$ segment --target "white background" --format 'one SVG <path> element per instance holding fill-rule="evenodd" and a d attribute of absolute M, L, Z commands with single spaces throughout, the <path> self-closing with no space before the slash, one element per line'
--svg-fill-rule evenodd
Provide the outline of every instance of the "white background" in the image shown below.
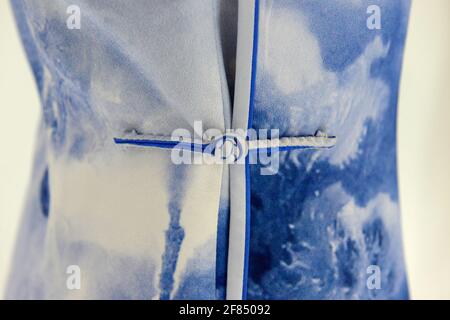
<path fill-rule="evenodd" d="M 399 170 L 403 231 L 411 296 L 415 299 L 450 298 L 450 122 L 450 0 L 415 0 L 412 7 L 401 86 L 398 131 Z M 22 48 L 8 0 L 0 0 L 0 217 L 0 299 L 7 278 L 10 261 L 31 168 L 35 134 L 40 113 L 40 106 L 34 81 Z"/>

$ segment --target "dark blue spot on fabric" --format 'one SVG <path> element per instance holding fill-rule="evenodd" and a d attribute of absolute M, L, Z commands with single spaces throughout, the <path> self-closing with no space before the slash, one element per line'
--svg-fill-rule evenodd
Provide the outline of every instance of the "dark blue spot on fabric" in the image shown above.
<path fill-rule="evenodd" d="M 48 167 L 45 171 L 41 181 L 40 196 L 41 210 L 44 216 L 48 217 L 49 213 L 50 199 L 49 180 L 49 176 Z"/>

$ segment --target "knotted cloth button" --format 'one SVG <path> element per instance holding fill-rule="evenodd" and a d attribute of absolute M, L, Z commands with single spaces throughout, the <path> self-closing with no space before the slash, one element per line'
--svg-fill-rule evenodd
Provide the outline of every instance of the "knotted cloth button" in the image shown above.
<path fill-rule="evenodd" d="M 246 156 L 247 150 L 246 142 L 245 138 L 237 134 L 224 134 L 214 140 L 211 144 L 213 147 L 210 153 L 219 158 L 226 163 L 234 163 Z"/>

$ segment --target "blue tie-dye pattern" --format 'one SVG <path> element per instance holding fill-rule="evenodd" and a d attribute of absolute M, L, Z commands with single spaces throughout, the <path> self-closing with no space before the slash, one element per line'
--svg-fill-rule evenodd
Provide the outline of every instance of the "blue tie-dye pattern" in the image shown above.
<path fill-rule="evenodd" d="M 338 75 L 356 60 L 375 37 L 381 33 L 383 42 L 389 43 L 388 55 L 373 62 L 370 69 L 370 77 L 381 79 L 390 89 L 388 108 L 375 120 L 369 119 L 364 122 L 365 132 L 358 144 L 358 154 L 343 165 L 333 165 L 327 157 L 333 150 L 321 154 L 311 150 L 289 152 L 282 155 L 279 173 L 274 176 L 260 176 L 258 166 L 251 167 L 251 205 L 252 215 L 248 298 L 253 299 L 340 299 L 349 298 L 372 299 L 408 299 L 408 293 L 400 239 L 400 225 L 388 230 L 381 212 L 385 207 L 376 205 L 379 198 L 397 208 L 398 197 L 396 169 L 396 110 L 399 80 L 409 6 L 408 1 L 378 1 L 382 14 L 382 30 L 373 32 L 365 29 L 365 9 L 372 2 L 364 1 L 361 6 L 353 6 L 345 2 L 289 1 L 278 1 L 275 6 L 297 10 L 305 16 L 319 44 L 324 67 Z M 282 133 L 308 133 L 302 126 L 292 127 L 288 119 L 296 116 L 295 112 L 288 112 L 289 103 L 303 99 L 302 95 L 290 97 L 277 89 L 270 75 L 258 68 L 254 128 L 279 127 Z M 350 203 L 356 215 L 362 214 L 362 210 L 372 210 L 358 232 L 363 240 L 351 233 L 342 219 Z M 370 264 L 380 266 L 382 287 L 378 290 L 369 290 L 366 286 L 366 269 Z M 333 132 L 339 136 L 339 142 L 346 143 L 346 137 Z M 266 105 L 263 101 L 272 101 L 273 105 Z M 286 111 L 273 113 L 273 109 Z"/>
<path fill-rule="evenodd" d="M 275 5 L 303 12 L 319 44 L 324 68 L 336 74 L 341 84 L 346 82 L 345 69 L 357 60 L 377 35 L 390 50 L 371 64 L 371 77 L 382 80 L 389 88 L 388 106 L 377 119 L 367 119 L 364 124 L 366 132 L 359 143 L 359 154 L 341 166 L 332 164 L 327 157 L 334 150 L 326 151 L 317 158 L 319 151 L 307 150 L 282 153 L 280 172 L 275 176 L 260 176 L 259 166 L 251 166 L 251 206 L 252 210 L 248 298 L 407 298 L 407 290 L 400 243 L 386 224 L 379 206 L 375 203 L 381 194 L 388 194 L 382 201 L 396 205 L 398 201 L 395 150 L 395 120 L 401 59 L 406 26 L 407 1 L 376 1 L 382 10 L 382 30 L 369 32 L 365 28 L 365 7 L 373 3 L 364 0 L 358 9 L 344 1 L 277 1 Z M 72 159 L 82 160 L 96 147 L 95 141 L 111 141 L 111 132 L 105 126 L 112 124 L 123 130 L 138 129 L 140 121 L 114 123 L 128 114 L 135 115 L 138 120 L 151 117 L 162 108 L 168 115 L 174 102 L 160 89 L 150 73 L 144 73 L 139 60 L 133 60 L 111 34 L 101 29 L 102 21 L 85 19 L 83 23 L 97 23 L 91 35 L 102 48 L 103 57 L 113 68 L 125 66 L 139 96 L 146 96 L 143 100 L 126 100 L 119 111 L 111 104 L 103 115 L 90 100 L 91 78 L 96 61 L 85 58 L 87 48 L 78 44 L 90 42 L 89 35 L 75 32 L 58 32 L 64 25 L 64 20 L 45 20 L 44 26 L 37 12 L 23 8 L 30 2 L 13 1 L 19 26 L 37 83 L 44 109 L 44 121 L 50 135 L 49 143 L 54 156 L 67 155 Z M 170 176 L 168 209 L 170 220 L 165 235 L 165 249 L 160 266 L 152 257 L 131 255 L 110 251 L 99 244 L 55 237 L 48 242 L 57 248 L 57 262 L 78 261 L 84 270 L 99 270 L 87 297 L 102 298 L 158 298 L 193 299 L 212 299 L 225 297 L 229 198 L 221 199 L 216 237 L 198 248 L 180 272 L 176 291 L 177 265 L 185 236 L 180 220 L 183 188 L 174 184 L 183 180 L 183 170 Z M 47 154 L 40 148 L 38 168 L 22 234 L 21 245 L 15 260 L 15 271 L 10 284 L 9 297 L 62 298 L 61 292 L 52 292 L 55 279 L 44 285 L 40 276 L 33 271 L 33 263 L 42 259 L 50 201 L 50 191 Z M 313 134 L 308 128 L 291 126 L 287 120 L 297 116 L 288 109 L 290 103 L 302 99 L 301 95 L 288 96 L 277 90 L 269 73 L 258 70 L 258 82 L 265 87 L 256 87 L 254 127 L 281 129 L 282 135 Z M 357 210 L 363 210 L 372 205 L 374 214 L 365 220 L 359 231 L 363 240 L 350 234 L 341 213 L 352 202 Z M 370 291 L 364 287 L 366 263 L 379 265 L 382 270 L 382 289 Z M 216 256 L 215 264 L 203 266 L 205 259 L 202 255 Z M 180 118 L 183 125 L 188 123 L 179 112 L 165 118 Z M 32 214 L 40 210 L 45 214 L 37 217 Z M 77 61 L 85 61 L 81 71 Z M 63 224 L 55 228 L 63 234 Z M 47 271 L 50 277 L 55 274 L 50 267 Z M 261 6 L 268 6 L 269 1 L 261 1 Z M 40 134 L 43 145 L 47 136 Z M 94 7 L 102 2 L 91 1 Z M 271 104 L 261 102 L 267 97 Z M 346 136 L 338 136 L 345 143 Z M 117 119 L 109 114 L 116 112 Z"/>
<path fill-rule="evenodd" d="M 174 274 L 176 267 L 179 253 L 185 234 L 184 230 L 180 224 L 180 217 L 182 208 L 181 204 L 183 200 L 185 189 L 183 182 L 184 181 L 187 168 L 183 166 L 177 166 L 173 172 L 173 176 L 170 177 L 169 181 L 169 190 L 170 198 L 168 206 L 170 217 L 169 227 L 165 234 L 165 251 L 162 260 L 162 269 L 160 279 L 160 299 L 165 300 L 170 299 L 173 288 Z"/>
<path fill-rule="evenodd" d="M 169 135 L 173 129 L 192 125 L 191 117 L 213 123 L 212 127 L 222 128 L 215 122 L 223 123 L 222 115 L 227 101 L 217 93 L 222 90 L 219 78 L 221 67 L 214 36 L 218 21 L 211 1 L 176 1 L 169 3 L 163 0 L 135 1 L 131 4 L 120 1 L 80 1 L 76 4 L 82 7 L 82 31 L 66 29 L 66 9 L 70 1 L 41 1 L 13 0 L 12 3 L 22 38 L 37 84 L 43 108 L 43 132 L 39 137 L 39 144 L 48 143 L 47 148 L 39 150 L 43 163 L 33 177 L 32 186 L 7 293 L 7 297 L 54 298 L 69 298 L 78 292 L 69 292 L 65 286 L 64 264 L 79 264 L 85 277 L 91 277 L 87 286 L 83 283 L 83 298 L 183 298 L 212 299 L 224 296 L 223 271 L 227 265 L 215 266 L 216 228 L 228 228 L 224 220 L 217 226 L 209 220 L 199 235 L 194 235 L 196 256 L 192 257 L 185 253 L 185 266 L 180 266 L 179 258 L 186 240 L 186 229 L 181 222 L 184 194 L 193 184 L 189 179 L 184 183 L 184 169 L 170 166 L 170 154 L 163 160 L 170 186 L 153 191 L 152 197 L 141 199 L 143 204 L 168 195 L 167 211 L 147 213 L 156 220 L 150 226 L 169 219 L 165 232 L 165 247 L 162 255 L 155 254 L 160 239 L 145 242 L 147 238 L 130 233 L 113 235 L 125 241 L 137 242 L 143 247 L 138 249 L 131 247 L 125 253 L 95 239 L 91 242 L 82 240 L 76 232 L 65 233 L 76 224 L 71 217 L 64 217 L 66 209 L 56 212 L 50 210 L 61 197 L 48 197 L 56 188 L 49 178 L 61 181 L 62 173 L 53 171 L 52 165 L 63 166 L 68 173 L 70 165 L 95 166 L 104 167 L 110 164 L 110 158 L 125 155 L 130 162 L 125 161 L 121 169 L 132 173 L 160 166 L 158 159 L 151 152 L 149 162 L 135 169 L 129 164 L 140 157 L 138 152 L 126 152 L 110 145 L 115 134 L 134 129 L 138 131 Z M 166 70 L 163 79 L 176 78 L 163 85 L 153 78 L 161 75 L 161 71 L 150 64 L 166 54 L 172 62 L 173 74 Z M 189 91 L 190 81 L 183 83 L 177 79 L 191 73 L 191 81 L 205 65 L 208 69 L 207 77 L 195 82 L 195 87 Z M 83 211 L 108 219 L 109 212 L 103 208 L 97 211 L 85 200 Z M 196 47 L 201 53 L 194 53 L 192 41 L 186 45 L 186 36 L 195 38 L 202 37 L 206 43 L 202 48 Z M 140 46 L 133 47 L 133 41 L 141 41 L 153 50 L 153 57 Z M 165 37 L 165 50 L 153 44 L 163 33 Z M 214 200 L 220 181 L 209 181 Z M 135 193 L 138 185 L 124 186 L 123 194 Z M 220 249 L 226 249 L 225 230 L 221 230 Z M 202 106 L 207 105 L 210 114 L 194 115 Z M 176 80 L 186 95 L 173 93 Z M 89 195 L 89 182 L 85 187 L 74 191 Z M 124 210 L 123 215 L 132 220 L 136 212 Z M 192 214 L 197 217 L 206 211 L 202 207 Z M 90 182 L 98 182 L 96 168 Z M 218 217 L 218 210 L 214 210 L 208 217 Z M 90 219 L 83 229 L 93 228 Z M 207 257 L 200 258 L 203 249 L 208 251 Z M 200 170 L 193 176 L 197 178 L 205 174 Z M 184 30 L 187 36 L 177 33 L 177 28 Z M 113 232 L 108 231 L 99 236 L 112 236 Z M 196 64 L 195 74 L 187 70 Z M 197 243 L 209 236 L 207 244 Z M 218 263 L 227 263 L 219 254 Z M 165 21 L 155 21 L 153 14 Z M 167 50 L 177 46 L 177 53 Z M 118 222 L 111 218 L 105 224 Z M 216 203 L 206 198 L 206 204 Z M 146 29 L 138 36 L 139 28 Z M 126 45 L 129 36 L 134 40 Z M 188 60 L 190 67 L 182 66 Z M 63 187 L 72 188 L 63 181 Z M 216 273 L 220 284 L 215 283 Z M 221 287 L 220 292 L 216 292 L 216 286 Z"/>
<path fill-rule="evenodd" d="M 217 234 L 216 264 L 216 299 L 225 299 L 226 293 L 227 265 L 228 253 L 228 241 L 229 219 L 229 207 L 228 203 L 221 202 L 219 212 Z"/>

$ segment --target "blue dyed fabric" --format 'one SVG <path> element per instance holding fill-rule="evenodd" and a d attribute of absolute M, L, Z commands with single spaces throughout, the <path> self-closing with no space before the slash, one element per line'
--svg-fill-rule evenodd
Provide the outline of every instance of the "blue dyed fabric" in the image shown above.
<path fill-rule="evenodd" d="M 216 128 L 223 131 L 230 121 L 231 107 L 225 62 L 235 46 L 236 28 L 237 3 L 205 0 L 177 1 L 82 1 L 48 0 L 40 1 L 18 0 L 12 2 L 20 32 L 34 73 L 42 104 L 43 116 L 37 140 L 36 160 L 7 291 L 7 298 L 75 299 L 220 299 L 225 297 L 228 206 L 228 178 L 222 166 L 179 166 L 172 163 L 169 151 L 120 147 L 113 139 L 131 130 L 169 137 L 174 129 L 183 128 L 191 131 L 195 120 L 202 120 L 205 128 Z M 71 266 L 79 266 L 81 283 L 79 290 L 67 287 Z M 72 6 L 78 6 L 80 28 L 68 28 L 77 11 Z M 226 35 L 221 31 L 224 25 L 231 25 Z"/>
<path fill-rule="evenodd" d="M 367 15 L 363 14 L 373 2 L 369 1 L 281 1 L 261 1 L 259 23 L 259 34 L 253 127 L 258 128 L 279 128 L 282 136 L 310 134 L 319 128 L 338 137 L 338 143 L 331 150 L 309 150 L 282 153 L 279 172 L 273 176 L 261 176 L 259 166 L 251 166 L 251 231 L 248 296 L 252 299 L 406 299 L 408 294 L 402 248 L 396 168 L 396 114 L 399 80 L 409 8 L 409 1 L 377 1 L 380 10 L 381 29 L 366 28 Z M 381 287 L 373 291 L 366 285 L 373 266 L 380 267 Z"/>
<path fill-rule="evenodd" d="M 37 137 L 35 162 L 6 295 L 12 299 L 225 299 L 228 267 L 234 258 L 228 255 L 231 176 L 226 165 L 177 165 L 171 162 L 170 151 L 116 145 L 113 139 L 129 131 L 167 137 L 176 129 L 184 128 L 194 134 L 193 122 L 201 120 L 204 128 L 230 129 L 232 116 L 235 71 L 238 8 L 236 0 L 137 0 L 131 1 L 108 0 L 12 0 L 18 26 L 35 77 L 42 104 L 42 120 Z M 248 299 L 408 299 L 408 293 L 402 247 L 396 168 L 396 112 L 400 74 L 410 1 L 376 0 L 381 19 L 381 29 L 367 27 L 369 0 L 314 1 L 262 0 L 257 2 L 257 55 L 247 62 L 256 66 L 251 122 L 254 129 L 280 129 L 280 136 L 309 136 L 320 130 L 338 136 L 336 147 L 324 150 L 307 149 L 280 152 L 280 169 L 271 175 L 260 175 L 261 164 L 251 165 L 249 180 L 250 233 L 246 290 Z M 72 4 L 80 8 L 80 30 L 66 27 Z M 71 266 L 80 267 L 80 288 L 70 288 Z M 375 266 L 380 273 L 379 289 L 367 284 Z"/>

